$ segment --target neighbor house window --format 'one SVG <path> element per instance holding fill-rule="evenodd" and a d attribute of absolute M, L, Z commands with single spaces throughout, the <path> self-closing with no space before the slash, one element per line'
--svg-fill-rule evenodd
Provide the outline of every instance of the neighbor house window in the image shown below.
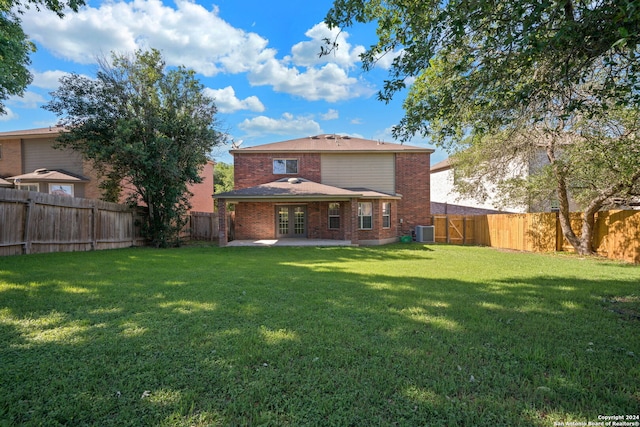
<path fill-rule="evenodd" d="M 383 228 L 390 228 L 391 224 L 391 203 L 389 202 L 383 202 L 382 205 L 382 224 Z"/>
<path fill-rule="evenodd" d="M 373 225 L 372 216 L 373 206 L 371 202 L 362 202 L 358 204 L 358 225 L 360 229 L 372 229 L 372 223 Z"/>
<path fill-rule="evenodd" d="M 273 174 L 298 174 L 298 159 L 273 159 Z"/>
<path fill-rule="evenodd" d="M 16 184 L 16 189 L 29 191 L 33 191 L 38 192 L 39 190 L 39 184 L 35 183 L 29 183 L 25 184 L 19 183 L 20 184 Z"/>
<path fill-rule="evenodd" d="M 340 203 L 329 203 L 328 216 L 328 229 L 340 229 Z"/>
<path fill-rule="evenodd" d="M 49 184 L 49 194 L 56 195 L 73 196 L 74 194 L 74 188 L 73 184 Z"/>

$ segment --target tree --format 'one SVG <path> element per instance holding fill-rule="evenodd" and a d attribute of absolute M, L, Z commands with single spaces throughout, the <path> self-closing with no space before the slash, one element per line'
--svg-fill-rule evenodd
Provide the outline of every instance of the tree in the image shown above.
<path fill-rule="evenodd" d="M 26 88 L 31 82 L 33 78 L 27 67 L 31 64 L 29 55 L 36 50 L 35 46 L 28 38 L 22 29 L 19 16 L 32 6 L 38 10 L 45 8 L 55 12 L 61 19 L 64 15 L 63 11 L 68 8 L 77 13 L 79 7 L 85 4 L 83 0 L 70 0 L 66 2 L 61 2 L 57 0 L 28 0 L 23 3 L 14 0 L 0 1 L 0 115 L 7 114 L 4 103 L 11 95 L 22 96 Z"/>
<path fill-rule="evenodd" d="M 221 163 L 216 163 L 214 171 L 214 193 L 216 194 L 224 192 L 231 191 L 234 189 L 234 166 L 223 162 L 219 162 Z"/>
<path fill-rule="evenodd" d="M 639 179 L 640 161 L 633 149 L 638 134 L 631 120 L 626 121 L 625 132 L 617 135 L 606 130 L 606 123 L 620 122 L 617 118 L 633 116 L 640 101 L 640 67 L 638 43 L 640 39 L 640 9 L 633 0 L 608 0 L 585 2 L 572 0 L 532 2 L 521 0 L 497 1 L 373 0 L 337 0 L 325 19 L 329 26 L 346 27 L 357 22 L 377 22 L 378 41 L 363 54 L 363 67 L 370 70 L 385 53 L 395 55 L 384 89 L 379 94 L 380 100 L 390 100 L 412 82 L 404 102 L 405 116 L 394 130 L 395 137 L 405 141 L 417 134 L 430 138 L 438 145 L 458 154 L 459 171 L 474 171 L 458 181 L 468 185 L 485 180 L 514 191 L 517 180 L 514 175 L 498 181 L 500 164 L 506 168 L 508 160 L 530 158 L 533 152 L 543 150 L 550 165 L 529 182 L 531 189 L 552 183 L 559 202 L 563 233 L 579 253 L 591 253 L 591 235 L 585 227 L 578 238 L 570 227 L 568 200 L 573 197 L 585 207 L 583 219 L 587 229 L 596 211 L 613 198 L 635 192 Z M 580 161 L 573 153 L 582 152 L 588 147 L 594 158 L 606 158 L 613 145 L 632 156 L 624 176 L 608 176 L 605 169 L 593 173 L 593 163 Z M 590 183 L 593 191 L 581 191 L 585 186 L 581 180 L 587 170 L 604 180 Z M 599 135 L 608 143 L 594 144 L 594 135 Z M 338 47 L 330 44 L 321 54 Z M 593 126 L 605 126 L 596 132 Z M 606 169 L 605 162 L 596 163 Z"/>
<path fill-rule="evenodd" d="M 67 131 L 62 133 L 58 140 L 59 146 L 74 149 L 90 160 L 102 176 L 102 186 L 113 199 L 122 187 L 128 192 L 130 202 L 142 201 L 148 208 L 148 218 L 143 229 L 154 247 L 162 247 L 178 241 L 178 235 L 185 222 L 185 213 L 190 207 L 187 186 L 201 181 L 199 173 L 213 147 L 222 142 L 222 134 L 215 130 L 215 106 L 212 99 L 204 95 L 203 86 L 195 77 L 194 71 L 181 67 L 168 70 L 159 52 L 154 49 L 148 51 L 137 51 L 132 56 L 112 54 L 112 64 L 102 60 L 95 80 L 72 74 L 61 78 L 59 89 L 52 93 L 52 100 L 43 107 L 61 117 L 61 123 Z"/>

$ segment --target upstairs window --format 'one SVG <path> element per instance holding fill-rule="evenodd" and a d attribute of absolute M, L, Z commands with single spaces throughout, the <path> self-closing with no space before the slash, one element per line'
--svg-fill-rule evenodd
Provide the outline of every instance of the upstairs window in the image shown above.
<path fill-rule="evenodd" d="M 298 159 L 273 159 L 273 174 L 298 174 Z"/>
<path fill-rule="evenodd" d="M 328 229 L 340 229 L 340 203 L 329 203 L 328 216 Z"/>

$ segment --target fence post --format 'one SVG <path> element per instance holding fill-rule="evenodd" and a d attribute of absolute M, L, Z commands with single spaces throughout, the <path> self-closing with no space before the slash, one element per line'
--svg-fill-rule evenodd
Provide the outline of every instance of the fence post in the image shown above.
<path fill-rule="evenodd" d="M 98 209 L 95 200 L 92 204 L 91 225 L 92 229 L 91 240 L 91 250 L 96 250 L 97 248 L 98 225 Z"/>
<path fill-rule="evenodd" d="M 27 201 L 25 217 L 24 225 L 23 244 L 23 254 L 30 254 L 32 249 L 31 240 L 31 234 L 30 230 L 31 226 L 31 217 L 34 205 L 34 201 L 31 197 Z"/>
<path fill-rule="evenodd" d="M 467 217 L 465 216 L 463 216 L 463 226 L 462 224 L 463 230 L 463 245 L 466 245 L 467 241 L 466 236 L 467 232 L 466 225 Z"/>
<path fill-rule="evenodd" d="M 136 246 L 136 222 L 137 208 L 132 208 L 130 209 L 131 215 L 131 236 L 132 242 L 131 246 L 134 247 Z"/>
<path fill-rule="evenodd" d="M 450 232 L 449 228 L 450 226 L 449 217 L 447 214 L 445 217 L 445 221 L 446 239 L 446 243 L 450 244 Z"/>

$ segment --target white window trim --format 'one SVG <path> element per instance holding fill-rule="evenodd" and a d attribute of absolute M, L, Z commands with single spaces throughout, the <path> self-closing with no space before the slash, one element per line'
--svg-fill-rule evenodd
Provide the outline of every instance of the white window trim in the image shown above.
<path fill-rule="evenodd" d="M 391 203 L 389 202 L 383 202 L 382 205 L 382 228 L 386 229 L 391 228 Z M 388 205 L 389 209 L 387 214 L 385 214 L 384 209 L 384 205 Z M 388 218 L 388 225 L 385 225 L 385 218 Z"/>
<path fill-rule="evenodd" d="M 28 191 L 33 191 L 38 192 L 40 191 L 40 187 L 38 183 L 16 183 L 15 185 L 16 189 Z M 35 190 L 31 189 L 28 188 L 31 186 L 35 186 Z"/>
<path fill-rule="evenodd" d="M 297 175 L 299 172 L 299 159 L 295 158 L 274 158 L 272 164 L 273 170 L 273 174 L 276 175 Z M 295 161 L 296 163 L 296 172 L 287 172 L 287 167 L 286 163 L 289 161 Z M 284 172 L 276 172 L 275 167 L 275 163 L 276 161 L 280 161 L 284 162 Z"/>
<path fill-rule="evenodd" d="M 374 222 L 373 221 L 373 203 L 371 202 L 358 202 L 358 229 L 363 230 L 372 230 Z M 362 204 L 369 204 L 371 207 L 371 214 L 369 215 L 361 215 L 360 210 L 360 205 L 364 205 Z M 363 227 L 363 218 L 365 218 L 366 217 L 370 217 L 371 221 L 370 222 L 371 226 L 367 228 Z"/>
<path fill-rule="evenodd" d="M 49 194 L 53 194 L 54 189 L 56 186 L 63 187 L 70 187 L 71 192 L 68 194 L 65 191 L 65 195 L 69 195 L 69 196 L 74 197 L 74 184 L 62 183 L 49 183 L 48 188 L 48 192 Z"/>
<path fill-rule="evenodd" d="M 340 209 L 340 203 L 334 202 L 328 204 L 328 229 L 332 230 L 336 230 L 340 229 L 341 223 L 340 225 L 341 220 Z M 330 206 L 333 204 L 337 204 L 338 206 L 338 211 L 337 215 L 333 215 L 331 214 L 331 210 Z M 333 227 L 331 227 L 331 218 L 338 218 L 338 221 L 339 225 L 337 228 Z"/>

